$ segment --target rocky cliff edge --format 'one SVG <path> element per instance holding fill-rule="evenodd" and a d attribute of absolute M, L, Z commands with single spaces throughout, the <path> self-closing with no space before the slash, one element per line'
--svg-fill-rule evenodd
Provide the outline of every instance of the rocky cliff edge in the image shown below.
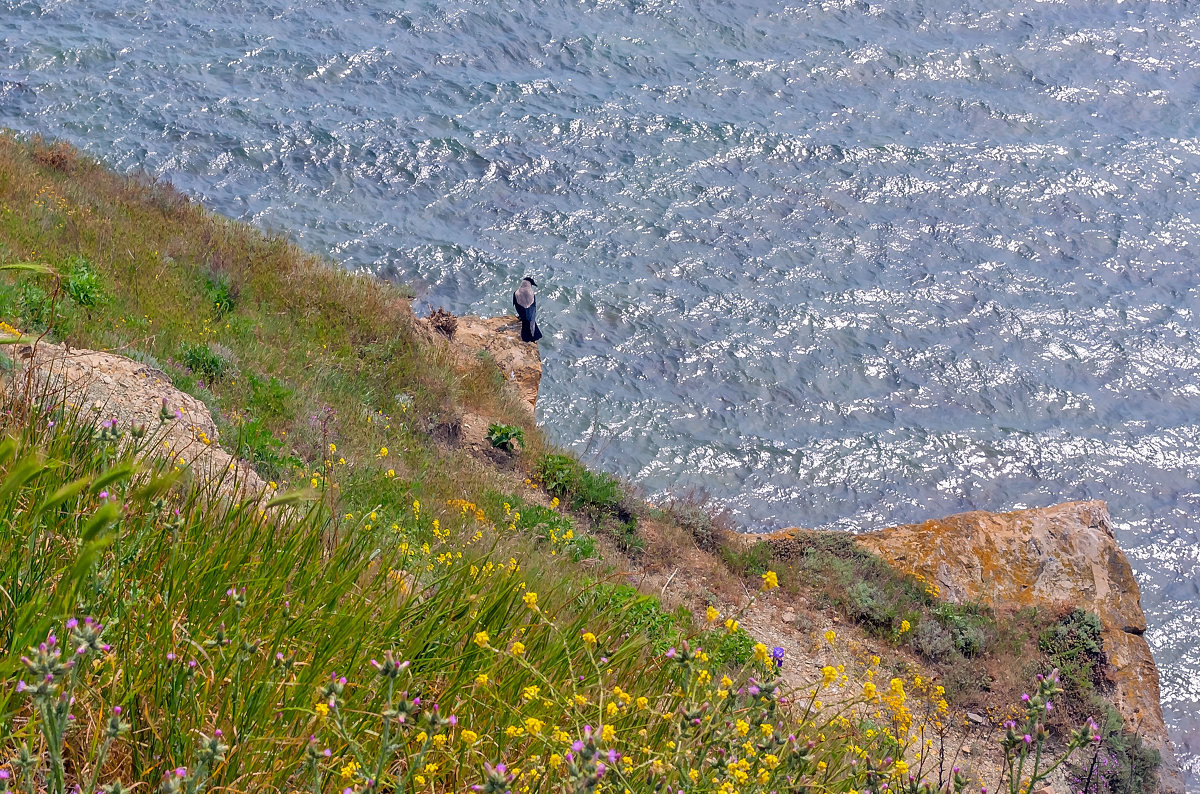
<path fill-rule="evenodd" d="M 1106 503 L 1089 501 L 1004 513 L 970 512 L 917 524 L 894 527 L 857 536 L 856 541 L 902 571 L 919 574 L 936 583 L 944 597 L 957 602 L 973 600 L 1001 609 L 1028 607 L 1077 607 L 1092 611 L 1101 619 L 1104 650 L 1110 663 L 1114 703 L 1130 728 L 1163 754 L 1159 791 L 1183 792 L 1183 786 L 1169 742 L 1160 703 L 1159 674 L 1143 635 L 1147 624 L 1140 603 L 1140 591 L 1128 561 L 1115 541 Z"/>

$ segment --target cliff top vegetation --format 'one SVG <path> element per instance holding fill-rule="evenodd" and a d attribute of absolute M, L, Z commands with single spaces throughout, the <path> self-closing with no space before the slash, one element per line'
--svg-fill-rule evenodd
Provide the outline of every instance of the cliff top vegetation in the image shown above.
<path fill-rule="evenodd" d="M 103 406 L 72 406 L 69 394 L 34 401 L 5 398 L 0 456 L 0 683 L 0 789 L 114 791 L 139 783 L 165 792 L 266 789 L 285 791 L 778 791 L 808 785 L 831 791 L 916 790 L 974 785 L 934 743 L 957 735 L 944 686 L 869 653 L 860 669 L 836 660 L 839 632 L 813 626 L 817 665 L 783 676 L 796 661 L 738 626 L 754 602 L 785 590 L 868 628 L 885 645 L 938 666 L 1037 647 L 1039 622 L 1014 639 L 981 609 L 946 606 L 927 588 L 831 538 L 790 562 L 729 540 L 719 517 L 695 500 L 650 508 L 627 485 L 551 448 L 497 368 L 485 358 L 465 362 L 413 320 L 404 289 L 340 270 L 284 241 L 210 213 L 166 184 L 118 175 L 64 144 L 0 136 L 0 262 L 33 264 L 0 275 L 0 332 L 18 353 L 4 361 L 10 387 L 22 370 L 20 347 L 45 337 L 75 347 L 113 350 L 143 362 L 210 407 L 222 444 L 249 461 L 270 484 L 265 497 L 240 500 L 155 452 L 174 416 L 166 405 L 158 427 L 105 425 Z M 1047 774 L 1057 762 L 1042 751 L 1055 731 L 1060 752 L 1082 747 L 1089 761 L 1121 727 L 1102 724 L 1077 733 L 1051 716 L 1061 693 L 1058 677 L 1044 677 L 1000 731 L 1001 772 L 1015 790 Z M 706 559 L 707 607 L 692 600 L 674 613 L 630 585 L 630 575 L 685 552 Z M 465 412 L 490 418 L 504 447 L 499 458 L 481 457 L 454 443 Z M 1086 631 L 1068 626 L 1047 645 L 1067 660 Z M 1148 774 L 1127 758 L 1116 775 Z M 963 698 L 982 689 L 963 681 Z"/>

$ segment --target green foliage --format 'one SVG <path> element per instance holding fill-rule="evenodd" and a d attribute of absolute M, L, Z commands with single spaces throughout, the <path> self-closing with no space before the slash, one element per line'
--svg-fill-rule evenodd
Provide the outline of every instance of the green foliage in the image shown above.
<path fill-rule="evenodd" d="M 771 565 L 772 557 L 770 547 L 766 544 L 757 543 L 742 545 L 731 545 L 721 548 L 721 556 L 730 570 L 741 576 L 758 576 L 766 572 Z"/>
<path fill-rule="evenodd" d="M 524 430 L 516 425 L 492 423 L 488 427 L 487 438 L 494 448 L 498 448 L 510 453 L 515 451 L 517 445 L 524 446 L 525 442 Z"/>
<path fill-rule="evenodd" d="M 251 391 L 246 407 L 254 416 L 270 421 L 274 421 L 290 418 L 294 413 L 295 391 L 276 377 L 263 378 L 247 373 L 246 378 Z"/>
<path fill-rule="evenodd" d="M 99 274 L 88 260 L 81 256 L 71 256 L 65 263 L 65 275 L 64 286 L 67 293 L 78 305 L 87 308 L 98 306 L 105 298 Z"/>
<path fill-rule="evenodd" d="M 15 285 L 3 282 L 0 282 L 0 319 L 8 322 L 11 324 L 19 323 L 19 296 L 18 291 Z"/>
<path fill-rule="evenodd" d="M 197 377 L 207 383 L 218 381 L 224 378 L 231 368 L 231 362 L 209 345 L 200 343 L 186 343 L 180 347 L 179 356 L 180 361 Z"/>
<path fill-rule="evenodd" d="M 593 537 L 585 533 L 578 531 L 572 518 L 553 509 L 528 502 L 514 495 L 507 495 L 494 491 L 487 491 L 482 501 L 491 520 L 498 525 L 508 524 L 532 537 L 538 538 L 551 547 L 552 553 L 556 554 L 562 549 L 575 562 L 600 556 Z"/>
<path fill-rule="evenodd" d="M 607 473 L 591 471 L 570 455 L 546 454 L 537 461 L 534 471 L 543 484 L 547 492 L 567 503 L 574 509 L 587 513 L 595 523 L 606 528 L 623 551 L 636 554 L 644 548 L 644 542 L 637 533 L 637 517 L 628 495 L 617 478 Z"/>
<path fill-rule="evenodd" d="M 738 668 L 749 664 L 754 657 L 754 650 L 755 640 L 746 632 L 740 628 L 732 632 L 716 630 L 711 630 L 700 636 L 699 642 L 709 653 L 713 664 L 717 667 Z"/>
<path fill-rule="evenodd" d="M 536 467 L 536 474 L 542 482 L 547 492 L 565 501 L 569 499 L 580 489 L 580 485 L 585 469 L 577 460 L 570 456 L 558 454 L 547 454 L 538 460 Z"/>
<path fill-rule="evenodd" d="M 690 632 L 690 614 L 683 610 L 673 614 L 664 612 L 658 599 L 644 595 L 628 585 L 600 583 L 589 590 L 584 598 L 588 608 L 603 614 L 619 614 L 628 636 L 640 636 L 649 642 L 655 653 L 661 653 L 674 645 L 681 645 Z"/>
<path fill-rule="evenodd" d="M 260 474 L 266 479 L 277 479 L 294 468 L 301 466 L 303 462 L 295 456 L 284 451 L 284 443 L 271 432 L 262 419 L 256 418 L 246 421 L 236 428 L 236 447 L 240 456 L 252 462 Z"/>
<path fill-rule="evenodd" d="M 859 623 L 877 631 L 889 631 L 896 619 L 897 609 L 894 600 L 887 599 L 877 584 L 867 580 L 857 580 L 852 582 L 845 595 L 845 608 L 848 614 Z"/>
<path fill-rule="evenodd" d="M 1067 696 L 1062 705 L 1074 720 L 1084 719 L 1093 712 L 1093 697 L 1104 685 L 1104 659 L 1102 650 L 1101 625 L 1098 616 L 1091 612 L 1077 608 L 1064 616 L 1042 632 L 1038 640 L 1039 648 L 1059 671 L 1066 686 Z"/>
<path fill-rule="evenodd" d="M 30 280 L 26 280 L 21 282 L 18 288 L 18 302 L 23 330 L 32 330 L 43 331 L 50 327 L 55 317 L 55 309 L 52 297 L 38 284 Z"/>
<path fill-rule="evenodd" d="M 210 273 L 204 280 L 204 292 L 207 303 L 211 306 L 216 317 L 221 319 L 235 310 L 241 292 L 227 274 Z"/>
<path fill-rule="evenodd" d="M 911 643 L 914 649 L 927 658 L 937 662 L 945 662 L 951 659 L 956 649 L 953 637 L 950 632 L 936 620 L 925 619 L 919 622 L 913 632 Z"/>

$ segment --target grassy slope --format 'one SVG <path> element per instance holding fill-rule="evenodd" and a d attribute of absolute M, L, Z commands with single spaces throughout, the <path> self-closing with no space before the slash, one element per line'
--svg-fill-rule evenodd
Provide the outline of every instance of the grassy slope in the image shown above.
<path fill-rule="evenodd" d="M 83 682 L 92 721 L 101 726 L 100 707 L 125 702 L 136 710 L 134 735 L 110 773 L 155 783 L 165 769 L 196 762 L 195 740 L 221 727 L 233 744 L 217 775 L 229 787 L 311 785 L 298 780 L 308 731 L 332 748 L 333 759 L 312 764 L 328 772 L 355 759 L 366 768 L 381 751 L 377 729 L 361 714 L 335 726 L 314 712 L 321 681 L 333 671 L 357 672 L 345 697 L 358 706 L 381 696 L 364 670 L 364 659 L 388 649 L 415 663 L 406 686 L 447 704 L 485 739 L 464 746 L 461 729 L 447 731 L 454 749 L 411 743 L 396 751 L 406 785 L 415 786 L 414 753 L 437 751 L 441 772 L 424 776 L 437 791 L 480 778 L 484 761 L 520 759 L 546 777 L 556 773 L 546 762 L 556 748 L 512 731 L 533 717 L 581 739 L 584 726 L 618 722 L 648 748 L 629 775 L 646 782 L 659 764 L 675 771 L 702 764 L 711 747 L 744 742 L 715 728 L 699 745 L 682 741 L 678 720 L 689 707 L 748 718 L 778 722 L 780 730 L 804 731 L 747 700 L 719 698 L 698 671 L 717 665 L 648 663 L 648 651 L 691 632 L 627 593 L 594 586 L 547 549 L 559 548 L 571 519 L 505 510 L 506 475 L 437 440 L 465 409 L 522 426 L 535 453 L 545 444 L 492 368 L 482 362 L 465 372 L 417 330 L 402 291 L 371 279 L 348 275 L 284 242 L 206 212 L 168 187 L 117 176 L 67 147 L 0 138 L 0 261 L 43 260 L 66 274 L 84 257 L 98 277 L 99 305 L 65 297 L 54 280 L 0 282 L 0 318 L 79 346 L 109 349 L 152 360 L 226 419 L 226 443 L 239 436 L 269 476 L 306 482 L 316 473 L 327 483 L 320 501 L 276 530 L 258 516 L 213 511 L 202 498 L 172 491 L 175 517 L 151 494 L 128 499 L 118 536 L 129 541 L 121 558 L 103 550 L 97 570 L 72 575 L 71 558 L 97 508 L 95 489 L 69 501 L 67 510 L 14 527 L 0 542 L 7 590 L 21 608 L 0 622 L 6 648 L 26 647 L 80 609 L 102 617 L 119 636 L 117 676 Z M 23 439 L 14 462 L 38 448 L 67 463 L 52 479 L 4 495 L 18 513 L 44 498 L 49 483 L 96 476 L 112 463 L 112 451 L 80 432 L 71 445 L 14 418 L 7 431 Z M 847 742 L 895 753 L 884 733 L 870 744 L 848 723 L 827 759 L 826 780 L 840 788 L 861 784 L 845 773 Z M 759 743 L 785 760 L 765 777 L 810 775 L 814 759 L 763 734 Z M 676 718 L 650 720 L 617 698 L 617 714 L 599 707 L 614 685 L 639 694 Z M 470 644 L 479 629 L 509 645 L 527 634 L 538 637 L 522 660 Z M 659 515 L 649 554 L 666 555 L 689 531 Z M 200 661 L 203 687 L 162 661 L 168 651 Z M 555 620 L 532 619 L 519 596 L 535 588 Z M 632 525 L 627 507 L 614 504 L 617 543 L 628 546 Z M 223 624 L 229 637 L 261 644 L 248 656 L 219 644 Z M 223 375 L 204 371 L 195 346 L 231 365 Z M 82 775 L 97 748 L 77 745 L 71 769 Z M 52 526 L 63 541 L 17 550 Z M 733 774 L 718 764 L 703 767 L 713 789 Z M 521 690 L 534 679 L 555 696 L 529 699 Z M 249 584 L 248 606 L 239 607 L 225 589 Z M 0 695 L 0 726 L 20 701 Z M 274 652 L 296 663 L 286 674 L 273 667 Z M 581 641 L 584 628 L 599 635 L 599 649 Z M 482 672 L 501 682 L 499 689 L 475 683 Z M 756 576 L 763 561 L 733 561 Z M 596 663 L 600 647 L 612 660 L 602 673 Z M 677 685 L 687 691 L 686 703 L 667 696 Z M 9 656 L 0 678 L 19 670 Z M 589 705 L 571 707 L 579 688 Z M 20 738 L 37 741 L 29 722 Z M 339 783 L 363 784 L 360 772 Z M 174 533 L 166 563 L 165 532 Z"/>

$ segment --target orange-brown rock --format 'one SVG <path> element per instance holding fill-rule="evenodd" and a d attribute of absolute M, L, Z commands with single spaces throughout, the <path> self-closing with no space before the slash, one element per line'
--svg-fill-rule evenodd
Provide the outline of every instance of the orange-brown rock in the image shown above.
<path fill-rule="evenodd" d="M 1160 701 L 1158 672 L 1143 634 L 1147 625 L 1140 604 L 1140 591 L 1128 560 L 1115 542 L 1107 505 L 1097 500 L 1005 513 L 974 512 L 858 535 L 856 541 L 902 571 L 919 574 L 938 585 L 942 596 L 957 602 L 975 600 L 1000 609 L 1029 606 L 1050 607 L 1078 607 L 1095 612 L 1101 621 L 1104 647 L 1111 666 L 1114 689 L 1113 702 L 1131 728 L 1164 755 L 1159 790 L 1166 792 L 1184 791 L 1169 743 Z"/>
<path fill-rule="evenodd" d="M 1 350 L 0 354 L 14 357 L 14 373 L 3 387 L 13 389 L 13 399 L 57 401 L 94 418 L 97 422 L 112 421 L 124 433 L 137 426 L 147 430 L 157 439 L 153 451 L 190 466 L 203 483 L 215 483 L 222 494 L 256 498 L 265 492 L 267 485 L 247 462 L 239 459 L 220 446 L 220 434 L 206 404 L 173 386 L 168 376 L 154 367 L 118 354 L 64 346 L 40 340 L 35 346 Z M 161 417 L 164 407 L 175 416 L 164 421 Z"/>
<path fill-rule="evenodd" d="M 451 345 L 462 355 L 473 358 L 486 351 L 531 410 L 535 410 L 541 376 L 541 362 L 537 344 L 522 342 L 520 336 L 520 321 L 514 316 L 505 316 L 486 318 L 468 315 L 459 316 L 451 340 Z"/>

